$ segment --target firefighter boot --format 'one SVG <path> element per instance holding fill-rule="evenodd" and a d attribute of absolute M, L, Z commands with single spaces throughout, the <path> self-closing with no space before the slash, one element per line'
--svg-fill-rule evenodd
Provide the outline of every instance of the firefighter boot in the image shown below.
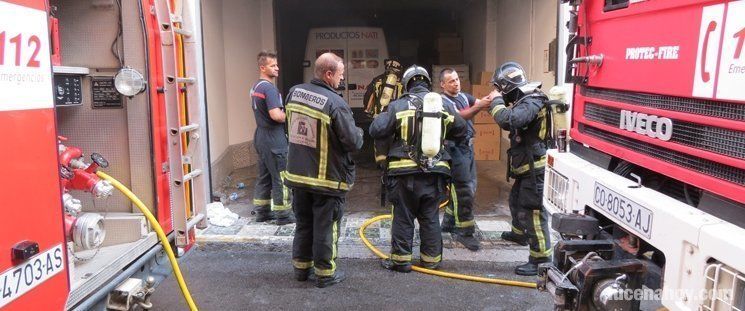
<path fill-rule="evenodd" d="M 420 266 L 426 269 L 435 270 L 436 270 L 439 268 L 440 264 L 440 262 L 432 262 L 420 261 Z"/>
<path fill-rule="evenodd" d="M 515 269 L 515 274 L 525 276 L 533 276 L 537 275 L 538 269 L 538 265 L 542 264 L 543 263 L 550 262 L 550 258 L 545 260 L 530 260 L 526 263 L 518 266 Z"/>
<path fill-rule="evenodd" d="M 408 273 L 412 271 L 412 268 L 411 263 L 402 264 L 398 264 L 393 261 L 394 260 L 388 259 L 384 259 L 381 261 L 381 265 L 386 269 L 393 271 L 404 273 Z"/>
<path fill-rule="evenodd" d="M 454 216 L 447 213 L 445 213 L 441 224 L 441 231 L 444 232 L 452 233 L 455 227 L 455 221 Z"/>
<path fill-rule="evenodd" d="M 296 222 L 295 218 L 291 210 L 287 210 L 283 211 L 277 211 L 273 213 L 275 213 L 276 225 L 284 225 L 291 224 Z"/>
<path fill-rule="evenodd" d="M 452 236 L 453 236 L 454 240 L 458 242 L 471 251 L 478 251 L 480 248 L 480 242 L 473 234 L 465 233 L 460 233 L 454 232 Z"/>
<path fill-rule="evenodd" d="M 318 277 L 316 281 L 316 287 L 320 288 L 324 288 L 341 282 L 345 280 L 346 276 L 344 272 L 342 271 L 337 270 L 333 276 L 327 277 Z"/>
<path fill-rule="evenodd" d="M 294 268 L 294 274 L 297 281 L 304 282 L 310 280 L 315 282 L 316 278 L 313 268 L 305 269 Z"/>
<path fill-rule="evenodd" d="M 504 240 L 512 242 L 518 244 L 518 245 L 527 246 L 528 244 L 526 237 L 522 235 L 519 235 L 511 231 L 505 231 L 507 232 L 502 232 L 501 237 Z"/>
<path fill-rule="evenodd" d="M 255 222 L 259 223 L 260 222 L 265 222 L 270 221 L 275 219 L 274 213 L 270 210 L 268 206 L 266 207 L 258 207 L 250 212 L 252 213 L 250 214 L 255 215 Z"/>

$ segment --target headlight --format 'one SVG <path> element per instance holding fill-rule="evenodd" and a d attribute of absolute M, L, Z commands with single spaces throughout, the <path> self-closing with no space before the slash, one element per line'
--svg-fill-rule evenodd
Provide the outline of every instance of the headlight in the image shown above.
<path fill-rule="evenodd" d="M 114 81 L 115 87 L 118 92 L 125 96 L 130 97 L 142 93 L 146 88 L 146 82 L 143 75 L 137 70 L 127 67 L 121 69 L 116 75 Z"/>

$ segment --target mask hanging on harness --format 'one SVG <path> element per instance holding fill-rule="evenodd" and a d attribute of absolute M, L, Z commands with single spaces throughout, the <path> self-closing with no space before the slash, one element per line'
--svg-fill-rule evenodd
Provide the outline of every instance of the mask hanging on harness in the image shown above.
<path fill-rule="evenodd" d="M 440 160 L 443 137 L 443 116 L 442 112 L 443 106 L 441 95 L 431 92 L 425 95 L 423 102 L 417 98 L 415 100 L 416 112 L 414 117 L 416 124 L 414 128 L 411 141 L 412 145 L 410 149 L 409 156 L 425 171 L 432 168 Z"/>

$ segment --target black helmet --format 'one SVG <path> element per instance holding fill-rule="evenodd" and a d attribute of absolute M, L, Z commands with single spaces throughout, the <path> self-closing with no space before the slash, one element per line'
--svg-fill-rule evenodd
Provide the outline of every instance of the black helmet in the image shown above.
<path fill-rule="evenodd" d="M 386 71 L 391 72 L 397 75 L 401 75 L 400 74 L 403 69 L 402 66 L 399 61 L 398 61 L 394 59 L 386 59 L 384 62 L 384 66 Z"/>
<path fill-rule="evenodd" d="M 427 71 L 423 67 L 416 65 L 412 65 L 404 71 L 402 79 L 402 84 L 408 92 L 409 88 L 409 83 L 413 81 L 425 81 L 431 87 L 431 79 Z"/>
<path fill-rule="evenodd" d="M 495 71 L 493 76 L 491 82 L 497 89 L 501 93 L 504 95 L 509 93 L 515 89 L 523 86 L 528 83 L 524 70 L 517 62 L 506 62 Z"/>

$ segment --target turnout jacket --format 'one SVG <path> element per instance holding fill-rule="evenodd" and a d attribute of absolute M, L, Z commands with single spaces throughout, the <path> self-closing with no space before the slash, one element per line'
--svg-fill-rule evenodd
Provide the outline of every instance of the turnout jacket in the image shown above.
<path fill-rule="evenodd" d="M 545 166 L 547 145 L 546 140 L 548 133 L 548 107 L 545 103 L 549 100 L 543 93 L 536 91 L 521 97 L 510 107 L 506 106 L 503 98 L 498 97 L 493 100 L 490 106 L 490 112 L 497 124 L 504 130 L 509 131 L 510 147 L 507 152 L 510 165 L 509 176 L 517 178 L 529 175 L 534 170 L 542 170 Z"/>
<path fill-rule="evenodd" d="M 286 104 L 289 147 L 287 167 L 284 177 L 286 185 L 328 195 L 342 195 L 352 188 L 355 177 L 355 165 L 349 153 L 359 150 L 363 144 L 363 131 L 356 127 L 350 107 L 331 87 L 321 80 L 314 79 L 309 83 L 301 84 L 290 88 Z"/>
<path fill-rule="evenodd" d="M 371 125 L 369 130 L 371 137 L 377 141 L 383 140 L 388 141 L 387 165 L 386 169 L 389 176 L 413 174 L 425 172 L 409 155 L 409 148 L 417 148 L 417 146 L 410 146 L 415 131 L 416 119 L 415 115 L 417 108 L 414 103 L 417 97 L 421 106 L 424 96 L 430 91 L 423 87 L 413 87 L 409 93 L 389 104 L 387 110 L 376 117 Z M 465 121 L 450 104 L 444 103 L 443 109 L 441 145 L 439 157 L 439 161 L 427 171 L 450 175 L 449 155 L 443 143 L 445 139 L 460 143 L 465 141 L 467 133 L 467 125 Z"/>

